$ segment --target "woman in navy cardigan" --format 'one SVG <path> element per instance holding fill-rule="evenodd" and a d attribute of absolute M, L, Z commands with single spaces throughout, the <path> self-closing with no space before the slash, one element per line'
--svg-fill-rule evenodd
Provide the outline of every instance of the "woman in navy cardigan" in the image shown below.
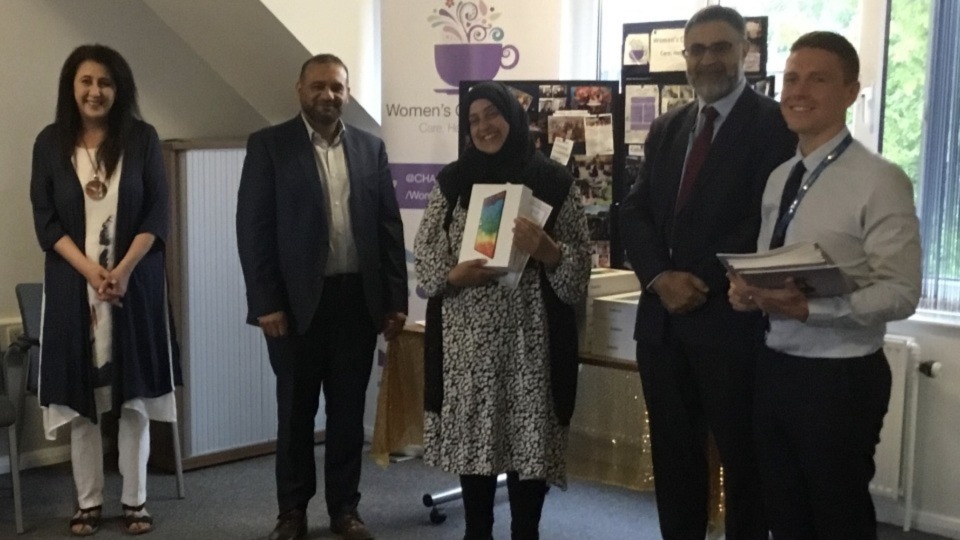
<path fill-rule="evenodd" d="M 119 469 L 123 478 L 122 506 L 127 532 L 137 535 L 152 530 L 152 520 L 146 509 L 146 466 L 149 453 L 149 420 L 175 421 L 176 407 L 173 388 L 180 378 L 177 350 L 168 308 L 164 262 L 165 241 L 168 229 L 168 194 L 158 136 L 153 127 L 139 119 L 136 88 L 128 63 L 115 51 L 102 45 L 85 45 L 74 50 L 62 67 L 55 122 L 42 130 L 34 145 L 31 185 L 31 197 L 37 238 L 45 254 L 39 395 L 46 437 L 53 440 L 60 425 L 70 425 L 71 451 L 78 509 L 70 521 L 71 533 L 82 537 L 97 532 L 102 516 L 103 464 L 99 417 L 108 410 L 119 415 Z"/>

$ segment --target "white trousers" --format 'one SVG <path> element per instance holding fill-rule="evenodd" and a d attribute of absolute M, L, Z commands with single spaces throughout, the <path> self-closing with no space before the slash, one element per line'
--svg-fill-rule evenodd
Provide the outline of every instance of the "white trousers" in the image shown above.
<path fill-rule="evenodd" d="M 139 506 L 146 501 L 147 464 L 150 446 L 149 420 L 138 411 L 123 407 L 119 421 L 118 440 L 118 468 L 123 480 L 121 503 L 128 506 Z M 104 476 L 101 425 L 92 423 L 88 418 L 78 416 L 71 420 L 71 458 L 79 508 L 89 508 L 101 505 L 103 501 Z"/>

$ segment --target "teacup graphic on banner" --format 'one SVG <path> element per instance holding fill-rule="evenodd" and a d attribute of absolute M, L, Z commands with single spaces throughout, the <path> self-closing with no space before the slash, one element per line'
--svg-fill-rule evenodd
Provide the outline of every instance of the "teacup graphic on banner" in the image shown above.
<path fill-rule="evenodd" d="M 440 88 L 435 91 L 439 93 L 458 94 L 461 80 L 485 80 L 494 79 L 501 69 L 513 69 L 519 61 L 519 50 L 514 46 L 500 43 L 505 35 L 503 29 L 492 24 L 501 14 L 483 1 L 466 1 L 442 0 L 443 7 L 435 10 L 428 18 L 432 26 L 442 30 L 444 43 L 435 44 L 434 51 L 435 65 L 440 78 L 453 88 Z"/>
<path fill-rule="evenodd" d="M 438 92 L 450 90 L 454 93 L 458 92 L 458 87 L 461 80 L 486 80 L 495 78 L 501 68 L 510 69 L 516 65 L 520 57 L 515 46 L 495 43 L 468 43 L 464 44 L 435 44 L 435 63 L 438 73 L 443 81 L 456 88 L 448 89 L 437 89 Z M 512 55 L 512 62 L 507 63 Z"/>
<path fill-rule="evenodd" d="M 625 40 L 623 65 L 649 65 L 649 56 L 648 52 L 649 46 L 649 34 L 630 34 Z"/>

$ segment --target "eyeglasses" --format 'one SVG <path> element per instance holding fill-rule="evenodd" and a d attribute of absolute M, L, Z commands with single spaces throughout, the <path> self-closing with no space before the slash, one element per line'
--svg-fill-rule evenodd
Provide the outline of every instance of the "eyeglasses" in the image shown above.
<path fill-rule="evenodd" d="M 708 51 L 715 56 L 722 56 L 732 50 L 734 44 L 728 41 L 720 41 L 708 45 L 698 44 L 694 44 L 687 48 L 683 49 L 682 53 L 685 58 L 702 58 Z"/>

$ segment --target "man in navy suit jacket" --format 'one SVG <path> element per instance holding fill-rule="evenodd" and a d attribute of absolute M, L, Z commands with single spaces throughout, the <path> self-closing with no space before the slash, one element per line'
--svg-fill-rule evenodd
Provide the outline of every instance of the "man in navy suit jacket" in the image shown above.
<path fill-rule="evenodd" d="M 407 308 L 407 281 L 402 226 L 384 144 L 379 138 L 341 122 L 341 109 L 349 100 L 348 69 L 338 57 L 324 53 L 305 61 L 296 87 L 303 111 L 292 120 L 254 133 L 249 138 L 238 195 L 237 222 L 238 247 L 247 290 L 248 322 L 263 329 L 277 383 L 278 423 L 276 466 L 279 516 L 270 540 L 304 538 L 307 530 L 306 507 L 317 491 L 314 455 L 314 422 L 322 386 L 326 404 L 325 497 L 333 531 L 346 538 L 373 538 L 358 515 L 365 396 L 378 332 L 390 341 L 401 331 Z"/>
<path fill-rule="evenodd" d="M 646 160 L 637 183 L 625 199 L 620 210 L 622 238 L 628 258 L 643 287 L 636 320 L 637 358 L 648 412 L 660 527 L 665 539 L 703 539 L 706 534 L 709 478 L 707 462 L 708 434 L 713 435 L 723 465 L 727 539 L 767 539 L 751 427 L 754 373 L 760 325 L 759 315 L 734 312 L 725 294 L 729 286 L 717 252 L 754 252 L 760 224 L 760 203 L 769 172 L 793 154 L 797 140 L 788 130 L 775 101 L 759 95 L 746 85 L 743 66 L 747 51 L 744 19 L 733 9 L 711 5 L 696 13 L 686 24 L 684 41 L 688 80 L 697 92 L 698 100 L 655 119 L 645 145 Z"/>

